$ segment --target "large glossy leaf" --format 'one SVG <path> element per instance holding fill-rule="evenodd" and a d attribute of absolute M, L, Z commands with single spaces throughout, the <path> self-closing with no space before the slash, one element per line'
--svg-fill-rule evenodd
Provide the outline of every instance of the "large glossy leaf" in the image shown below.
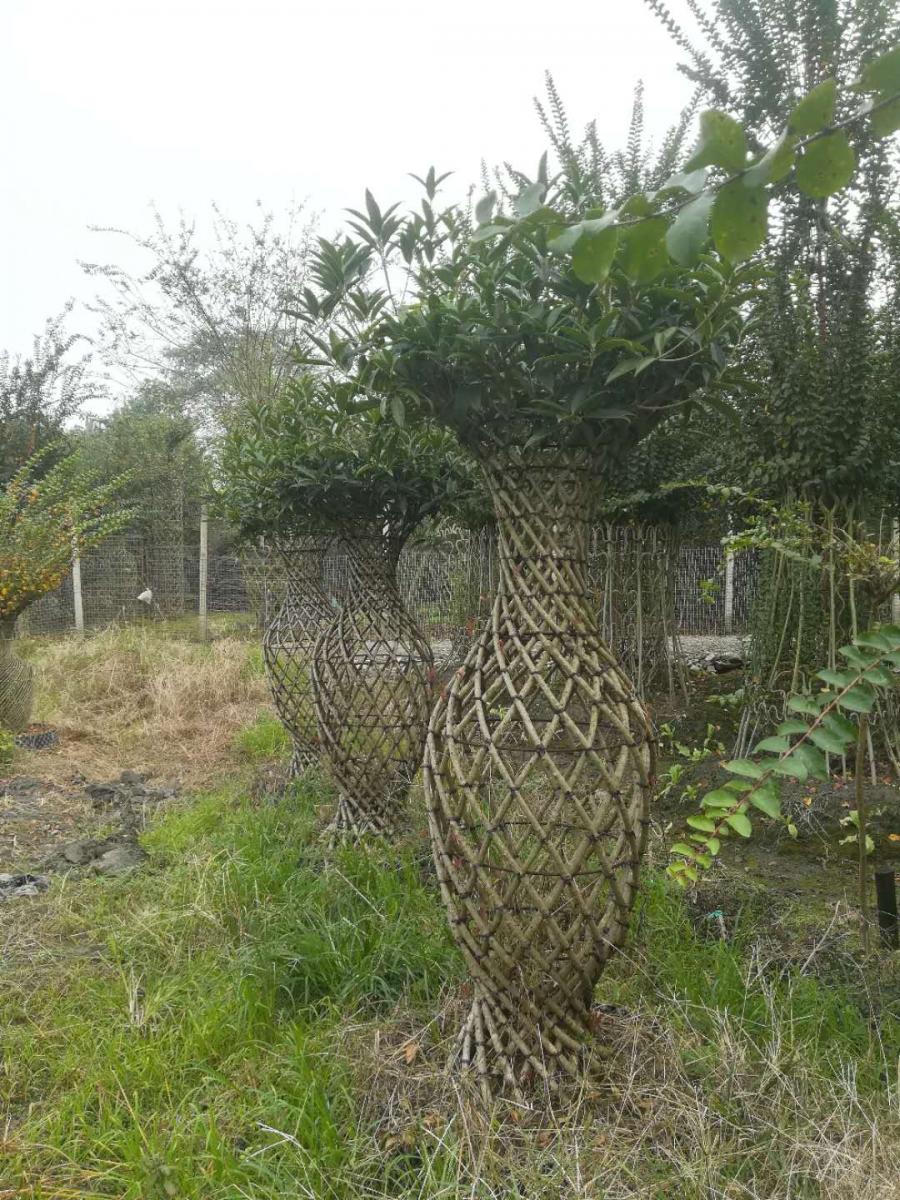
<path fill-rule="evenodd" d="M 788 175 L 794 164 L 796 156 L 794 148 L 797 140 L 796 135 L 786 133 L 776 144 L 772 146 L 762 158 L 745 172 L 742 177 L 745 187 L 760 187 L 770 183 L 778 182 Z"/>
<path fill-rule="evenodd" d="M 667 221 L 662 217 L 647 218 L 635 225 L 620 230 L 621 264 L 623 270 L 628 278 L 638 283 L 649 283 L 661 272 L 668 262 L 666 243 Z"/>
<path fill-rule="evenodd" d="M 711 231 L 717 250 L 730 262 L 739 262 L 749 257 L 764 243 L 767 233 L 767 218 L 768 196 L 763 188 L 746 188 L 741 179 L 736 179 L 723 186 L 716 195 L 711 214 Z"/>
<path fill-rule="evenodd" d="M 666 237 L 666 246 L 671 257 L 680 265 L 689 266 L 695 265 L 709 238 L 709 220 L 714 198 L 714 192 L 704 192 L 682 208 L 669 228 Z"/>
<path fill-rule="evenodd" d="M 825 198 L 842 189 L 852 178 L 856 165 L 856 156 L 844 131 L 836 131 L 815 141 L 804 150 L 796 171 L 796 181 L 799 188 L 807 195 L 813 198 Z"/>
<path fill-rule="evenodd" d="M 619 235 L 618 229 L 610 226 L 597 233 L 584 233 L 578 240 L 572 258 L 572 268 L 578 278 L 586 283 L 603 283 L 608 276 L 618 243 Z"/>

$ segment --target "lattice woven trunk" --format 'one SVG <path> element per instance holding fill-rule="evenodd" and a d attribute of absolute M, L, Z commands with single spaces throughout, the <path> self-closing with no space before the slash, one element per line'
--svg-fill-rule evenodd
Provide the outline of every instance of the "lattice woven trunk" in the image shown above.
<path fill-rule="evenodd" d="M 606 960 L 626 934 L 645 844 L 654 753 L 648 717 L 600 636 L 586 578 L 586 540 L 591 488 L 580 458 L 508 455 L 485 464 L 485 470 L 498 521 L 500 580 L 489 623 L 435 707 L 429 727 L 424 768 L 437 873 L 454 936 L 466 960 L 473 984 L 473 1003 L 458 1044 L 463 1066 L 475 1068 L 486 1099 L 500 1086 L 522 1098 L 538 1079 L 551 1085 L 582 1070 L 593 993 Z"/>
<path fill-rule="evenodd" d="M 265 632 L 263 642 L 264 659 L 271 692 L 277 712 L 292 740 L 291 777 L 297 777 L 319 761 L 320 740 L 311 686 L 311 666 L 314 647 L 320 635 L 333 619 L 334 613 L 323 585 L 323 558 L 331 539 L 326 537 L 307 536 L 277 543 L 276 548 L 285 565 L 286 588 L 283 602 Z"/>
<path fill-rule="evenodd" d="M 348 561 L 348 591 L 345 605 L 320 638 L 315 649 L 313 667 L 314 696 L 325 762 L 341 791 L 333 833 L 354 839 L 370 834 L 393 835 L 402 823 L 408 790 L 420 766 L 434 688 L 434 666 L 430 647 L 402 603 L 395 581 L 400 539 L 371 529 L 342 530 L 340 541 Z"/>
<path fill-rule="evenodd" d="M 33 668 L 14 652 L 15 618 L 0 618 L 0 727 L 15 732 L 24 728 L 30 720 L 33 706 Z"/>

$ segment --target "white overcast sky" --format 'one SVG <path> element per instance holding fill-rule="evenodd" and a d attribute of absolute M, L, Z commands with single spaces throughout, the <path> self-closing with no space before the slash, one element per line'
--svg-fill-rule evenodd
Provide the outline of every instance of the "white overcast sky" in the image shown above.
<path fill-rule="evenodd" d="M 95 286 L 81 274 L 78 259 L 107 260 L 123 250 L 119 242 L 87 230 L 90 224 L 146 229 L 152 202 L 166 215 L 203 213 L 214 199 L 228 216 L 248 216 L 256 199 L 274 210 L 298 199 L 323 212 L 326 231 L 333 230 L 343 206 L 359 204 L 366 185 L 385 201 L 405 192 L 404 173 L 454 169 L 462 186 L 477 178 L 479 162 L 508 159 L 533 171 L 544 142 L 531 105 L 551 69 L 577 129 L 596 116 L 603 141 L 620 145 L 628 121 L 631 89 L 639 76 L 645 80 L 649 130 L 662 133 L 686 101 L 690 87 L 675 70 L 673 48 L 641 0 L 570 0 L 565 4 L 519 0 L 380 0 L 0 0 L 0 92 L 3 114 L 3 178 L 0 187 L 0 348 L 24 352 L 48 315 L 58 312 L 68 297 L 88 301 Z M 71 327 L 89 328 L 89 317 L 74 315 Z"/>

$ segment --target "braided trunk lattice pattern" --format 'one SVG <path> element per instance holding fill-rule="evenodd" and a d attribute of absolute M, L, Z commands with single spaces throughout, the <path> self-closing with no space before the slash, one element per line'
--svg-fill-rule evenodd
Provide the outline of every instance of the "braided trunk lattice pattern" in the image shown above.
<path fill-rule="evenodd" d="M 429 727 L 424 769 L 437 874 L 454 936 L 466 960 L 473 984 L 473 1003 L 459 1038 L 461 1065 L 474 1068 L 486 1100 L 499 1085 L 522 1099 L 537 1080 L 551 1086 L 582 1069 L 593 991 L 608 957 L 626 934 L 646 838 L 654 754 L 648 717 L 600 636 L 588 594 L 585 564 L 590 485 L 581 461 L 574 453 L 563 461 L 509 454 L 484 467 L 499 526 L 500 582 L 489 623 L 435 707 Z"/>
<path fill-rule="evenodd" d="M 325 762 L 341 792 L 332 831 L 335 836 L 356 840 L 368 834 L 393 836 L 402 822 L 408 790 L 419 768 L 433 696 L 435 675 L 431 649 L 401 601 L 395 580 L 400 539 L 369 529 L 342 530 L 340 541 L 348 560 L 348 593 L 346 603 L 316 643 L 313 664 L 313 690 Z"/>
<path fill-rule="evenodd" d="M 24 728 L 30 720 L 33 706 L 33 668 L 14 653 L 15 618 L 1 618 L 0 623 L 0 727 L 15 733 Z"/>
<path fill-rule="evenodd" d="M 323 558 L 330 541 L 328 537 L 307 536 L 277 543 L 276 548 L 284 563 L 286 576 L 286 589 L 283 602 L 264 634 L 263 651 L 269 685 L 275 707 L 292 740 L 291 778 L 318 764 L 320 743 L 310 678 L 312 654 L 318 637 L 333 619 L 334 613 L 323 585 Z"/>

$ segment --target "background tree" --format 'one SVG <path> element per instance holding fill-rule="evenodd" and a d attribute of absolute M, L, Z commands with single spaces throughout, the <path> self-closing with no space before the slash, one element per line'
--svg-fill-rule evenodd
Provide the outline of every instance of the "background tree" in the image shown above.
<path fill-rule="evenodd" d="M 82 351 L 83 339 L 66 331 L 65 323 L 72 306 L 68 305 L 59 316 L 49 319 L 42 334 L 34 337 L 32 352 L 26 356 L 14 356 L 7 352 L 0 352 L 0 484 L 6 483 L 24 462 L 51 442 L 63 449 L 67 423 L 90 401 L 102 395 L 103 391 L 91 373 L 91 356 Z M 43 470 L 50 464 L 46 455 L 41 461 Z"/>
<path fill-rule="evenodd" d="M 292 207 L 281 221 L 260 208 L 255 221 L 243 226 L 214 206 L 208 231 L 182 216 L 173 229 L 155 212 L 152 232 L 141 234 L 109 229 L 97 231 L 123 237 L 146 259 L 147 266 L 136 274 L 114 264 L 83 263 L 86 273 L 104 284 L 93 307 L 100 320 L 99 352 L 108 366 L 135 387 L 150 378 L 164 382 L 183 411 L 209 430 L 220 430 L 225 416 L 239 401 L 260 402 L 278 394 L 295 370 L 292 351 L 299 337 L 298 319 L 290 315 L 293 299 L 304 285 L 310 224 L 302 208 Z"/>
<path fill-rule="evenodd" d="M 198 434 L 196 419 L 183 411 L 179 397 L 166 383 L 147 382 L 108 417 L 94 419 L 76 436 L 81 459 L 103 478 L 127 470 L 131 481 L 129 490 L 135 513 L 129 532 L 128 553 L 136 555 L 135 569 L 141 589 L 149 586 L 163 611 L 183 612 L 189 583 L 185 566 L 188 549 L 198 543 L 200 506 L 212 493 L 211 453 Z"/>
<path fill-rule="evenodd" d="M 85 465 L 76 454 L 67 456 L 45 471 L 41 469 L 52 450 L 52 446 L 27 461 L 7 482 L 0 493 L 0 726 L 15 730 L 28 723 L 32 705 L 32 671 L 12 652 L 16 620 L 30 605 L 59 586 L 70 570 L 74 552 L 81 553 L 97 545 L 128 523 L 134 513 L 123 501 L 129 480 L 122 475 L 106 480 Z"/>

